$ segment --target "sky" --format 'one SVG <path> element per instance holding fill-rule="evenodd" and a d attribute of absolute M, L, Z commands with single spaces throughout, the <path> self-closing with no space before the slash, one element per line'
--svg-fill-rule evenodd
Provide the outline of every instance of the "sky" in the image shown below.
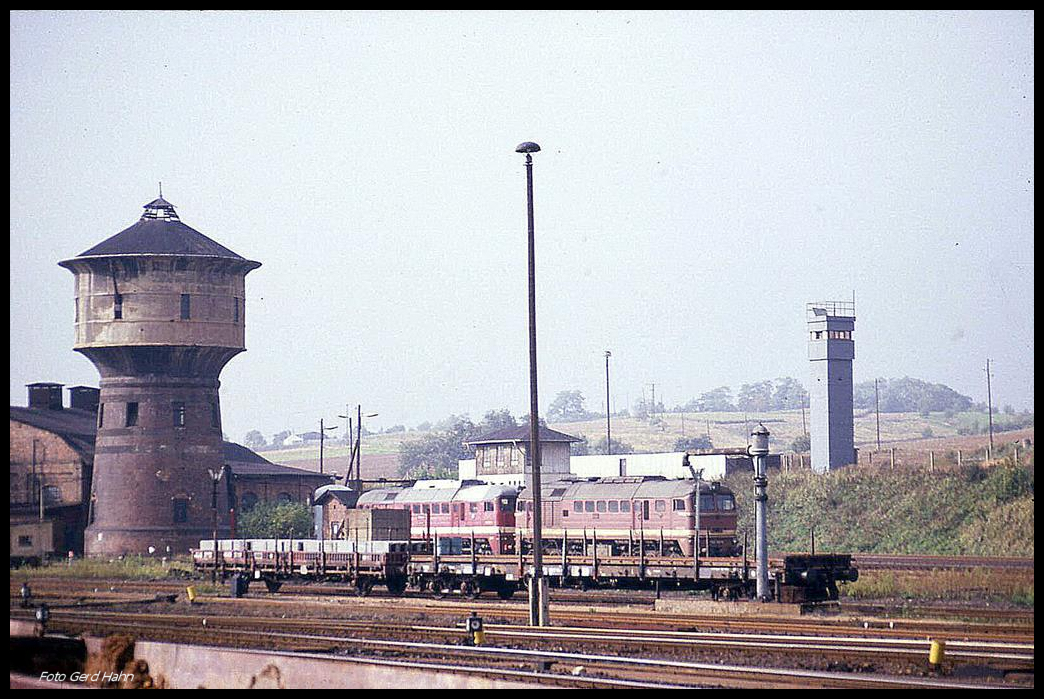
<path fill-rule="evenodd" d="M 653 388 L 669 408 L 716 387 L 787 376 L 809 383 L 805 305 L 812 301 L 856 299 L 855 381 L 913 376 L 986 401 L 986 358 L 990 358 L 994 404 L 1032 410 L 1034 397 L 1033 12 L 16 12 L 10 13 L 11 405 L 26 405 L 26 382 L 97 385 L 98 373 L 73 349 L 73 278 L 58 263 L 132 225 L 161 186 L 183 222 L 261 266 L 247 276 L 246 349 L 221 374 L 223 430 L 234 440 L 249 431 L 312 430 L 361 404 L 372 430 L 500 409 L 528 415 L 527 218 L 523 140 L 541 144 L 534 158 L 538 364 L 541 414 L 559 391 L 582 390 L 591 411 L 604 410 L 606 349 L 611 351 L 610 388 L 614 410 L 627 407 Z"/>

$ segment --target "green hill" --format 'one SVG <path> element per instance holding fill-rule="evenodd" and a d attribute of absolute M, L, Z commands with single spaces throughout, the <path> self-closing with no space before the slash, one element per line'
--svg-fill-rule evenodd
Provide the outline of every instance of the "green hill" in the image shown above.
<path fill-rule="evenodd" d="M 1008 459 L 984 467 L 976 463 L 930 473 L 924 468 L 899 469 L 856 467 L 817 475 L 806 470 L 770 474 L 768 522 L 770 551 L 808 551 L 811 527 L 815 528 L 817 551 L 905 554 L 1032 556 L 1034 549 L 1033 509 L 1034 471 L 1032 450 L 1021 459 L 1018 468 Z M 752 482 L 749 474 L 734 474 L 727 481 L 737 495 L 741 530 L 752 530 Z"/>

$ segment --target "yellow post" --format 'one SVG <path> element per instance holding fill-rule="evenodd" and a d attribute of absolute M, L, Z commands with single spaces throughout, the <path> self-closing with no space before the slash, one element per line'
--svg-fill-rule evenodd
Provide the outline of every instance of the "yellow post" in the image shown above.
<path fill-rule="evenodd" d="M 186 590 L 189 603 L 194 603 L 197 596 L 196 590 L 194 586 L 187 586 Z"/>
<path fill-rule="evenodd" d="M 943 640 L 932 639 L 929 654 L 929 663 L 933 666 L 940 666 L 945 656 L 945 641 Z"/>

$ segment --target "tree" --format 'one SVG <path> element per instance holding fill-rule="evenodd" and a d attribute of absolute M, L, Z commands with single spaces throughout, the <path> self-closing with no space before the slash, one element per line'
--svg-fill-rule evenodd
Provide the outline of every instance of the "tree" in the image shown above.
<path fill-rule="evenodd" d="M 630 454 L 634 452 L 633 447 L 629 444 L 625 443 L 613 438 L 611 441 L 613 455 L 620 454 Z M 609 453 L 606 448 L 606 438 L 602 437 L 599 441 L 594 444 L 590 449 L 591 453 L 604 455 Z"/>
<path fill-rule="evenodd" d="M 691 402 L 685 406 L 695 412 L 733 412 L 737 409 L 733 402 L 732 393 L 731 389 L 726 386 L 722 386 L 711 391 L 705 392 L 698 398 Z"/>
<path fill-rule="evenodd" d="M 481 430 L 473 424 L 467 416 L 453 415 L 438 424 L 441 429 L 400 444 L 399 467 L 400 475 L 412 478 L 450 478 L 456 475 L 459 460 L 468 458 L 471 449 L 464 444 L 471 441 L 477 437 Z"/>
<path fill-rule="evenodd" d="M 741 411 L 758 412 L 764 412 L 772 409 L 772 404 L 773 386 L 771 381 L 762 381 L 752 384 L 744 384 L 739 391 L 737 399 L 737 406 Z"/>
<path fill-rule="evenodd" d="M 272 447 L 279 447 L 283 446 L 284 441 L 292 434 L 289 430 L 284 430 L 273 435 L 272 440 Z"/>
<path fill-rule="evenodd" d="M 713 445 L 710 439 L 705 436 L 696 436 L 698 437 L 682 438 L 678 439 L 674 444 L 674 451 L 684 451 L 700 449 L 712 449 Z"/>
<path fill-rule="evenodd" d="M 487 411 L 479 425 L 479 429 L 483 432 L 489 432 L 500 429 L 510 427 L 519 427 L 518 423 L 509 410 L 505 409 Z"/>
<path fill-rule="evenodd" d="M 796 453 L 807 453 L 810 449 L 810 436 L 807 434 L 802 434 L 793 440 L 791 446 L 791 450 Z"/>
<path fill-rule="evenodd" d="M 783 377 L 775 379 L 771 405 L 773 410 L 781 410 L 798 409 L 807 405 L 809 397 L 807 392 L 801 383 L 792 377 Z"/>
<path fill-rule="evenodd" d="M 265 439 L 262 433 L 257 430 L 252 430 L 244 436 L 243 443 L 245 446 L 253 450 L 263 449 L 266 445 Z"/>
<path fill-rule="evenodd" d="M 589 454 L 590 450 L 590 446 L 588 438 L 584 435 L 580 435 L 580 441 L 571 443 L 570 446 L 570 450 L 571 456 L 585 456 Z"/>
<path fill-rule="evenodd" d="M 248 511 L 240 515 L 237 524 L 238 534 L 244 538 L 308 538 L 312 536 L 312 527 L 313 523 L 311 509 L 307 504 L 294 502 L 280 503 L 263 502 L 256 505 Z"/>
<path fill-rule="evenodd" d="M 547 412 L 547 419 L 552 422 L 574 422 L 588 419 L 592 416 L 584 408 L 585 399 L 579 390 L 560 391 L 550 405 Z"/>

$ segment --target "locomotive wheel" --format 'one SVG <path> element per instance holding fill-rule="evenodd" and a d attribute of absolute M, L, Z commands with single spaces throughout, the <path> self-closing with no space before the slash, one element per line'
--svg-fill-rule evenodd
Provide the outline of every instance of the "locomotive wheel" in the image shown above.
<path fill-rule="evenodd" d="M 441 578 L 437 578 L 432 581 L 431 586 L 432 595 L 434 599 L 443 599 L 446 595 L 444 582 Z"/>
<path fill-rule="evenodd" d="M 397 578 L 389 578 L 386 583 L 387 588 L 390 594 L 397 596 L 403 595 L 407 585 L 407 582 L 405 578 Z"/>
<path fill-rule="evenodd" d="M 497 595 L 499 599 L 504 600 L 508 600 L 512 598 L 515 592 L 515 588 L 506 586 L 500 587 L 497 591 Z"/>

